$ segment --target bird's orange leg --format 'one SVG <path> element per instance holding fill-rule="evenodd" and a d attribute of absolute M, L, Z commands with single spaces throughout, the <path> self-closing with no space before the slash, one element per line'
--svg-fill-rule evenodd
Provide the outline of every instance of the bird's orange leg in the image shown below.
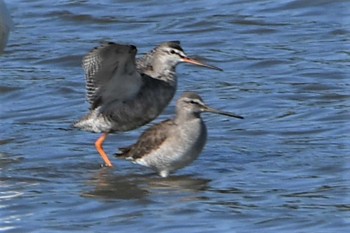
<path fill-rule="evenodd" d="M 108 135 L 108 133 L 104 133 L 95 143 L 95 146 L 100 155 L 104 161 L 106 166 L 108 167 L 112 167 L 113 166 L 108 157 L 103 148 L 103 144 L 106 139 Z"/>

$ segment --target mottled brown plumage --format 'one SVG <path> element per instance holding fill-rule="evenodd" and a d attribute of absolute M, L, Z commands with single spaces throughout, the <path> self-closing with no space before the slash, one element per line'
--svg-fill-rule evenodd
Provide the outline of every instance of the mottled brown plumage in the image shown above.
<path fill-rule="evenodd" d="M 158 124 L 157 124 L 150 128 L 142 134 L 136 144 L 130 146 L 125 148 L 120 148 L 121 153 L 117 155 L 122 158 L 131 158 L 134 160 L 141 158 L 145 155 L 148 154 L 154 150 L 158 149 L 162 144 L 169 136 L 171 130 L 175 125 L 174 121 L 170 120 L 166 120 Z"/>

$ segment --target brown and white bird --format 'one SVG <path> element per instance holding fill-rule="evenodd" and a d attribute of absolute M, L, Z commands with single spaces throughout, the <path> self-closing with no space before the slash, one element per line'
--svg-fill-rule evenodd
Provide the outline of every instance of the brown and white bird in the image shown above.
<path fill-rule="evenodd" d="M 112 42 L 104 43 L 100 46 L 95 48 L 83 58 L 83 67 L 86 79 L 87 98 L 90 105 L 90 112 L 84 117 L 74 124 L 74 126 L 83 130 L 104 134 L 95 142 L 95 147 L 103 159 L 106 166 L 113 166 L 103 148 L 103 144 L 109 133 L 127 131 L 135 129 L 148 123 L 154 119 L 162 112 L 172 99 L 177 89 L 177 81 L 175 69 L 178 63 L 187 63 L 218 70 L 222 69 L 202 63 L 187 56 L 177 41 L 172 41 L 161 44 L 143 57 L 137 60 L 136 57 L 137 50 L 135 46 L 118 44 Z"/>
<path fill-rule="evenodd" d="M 162 177 L 167 177 L 170 173 L 175 171 L 188 165 L 198 158 L 206 143 L 207 137 L 207 131 L 206 126 L 201 117 L 201 113 L 205 112 L 209 112 L 242 119 L 244 118 L 232 113 L 224 112 L 211 108 L 205 105 L 201 97 L 197 94 L 193 92 L 185 92 L 177 102 L 176 107 L 176 114 L 175 118 L 171 120 L 167 120 L 155 125 L 144 132 L 135 144 L 128 147 L 120 149 L 121 153 L 116 153 L 117 157 L 130 160 L 137 164 L 149 167 L 154 170 Z"/>

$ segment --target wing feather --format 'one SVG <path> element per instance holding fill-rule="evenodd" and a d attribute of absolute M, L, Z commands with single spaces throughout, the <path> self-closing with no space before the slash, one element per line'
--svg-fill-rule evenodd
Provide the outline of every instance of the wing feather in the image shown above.
<path fill-rule="evenodd" d="M 117 157 L 126 158 L 130 158 L 135 160 L 144 156 L 148 154 L 152 151 L 158 149 L 165 141 L 169 136 L 171 132 L 171 128 L 175 125 L 174 121 L 170 120 L 165 120 L 159 124 L 155 125 L 144 132 L 136 143 L 128 147 L 124 148 L 120 148 L 120 153 L 115 154 Z"/>
<path fill-rule="evenodd" d="M 118 44 L 111 42 L 106 42 L 95 48 L 84 57 L 82 61 L 82 66 L 85 72 L 87 94 L 86 95 L 88 101 L 91 105 L 92 110 L 102 103 L 102 99 L 111 99 L 114 95 L 118 96 L 118 94 L 123 88 L 117 86 L 131 86 L 139 85 L 137 82 L 135 85 L 135 80 L 140 75 L 136 73 L 136 66 L 130 59 L 135 61 L 136 49 L 133 45 L 135 49 L 135 54 L 130 53 L 131 46 Z M 135 73 L 128 81 L 129 74 L 126 74 L 124 70 L 127 64 L 132 69 L 134 64 Z M 125 95 L 128 94 L 126 89 Z M 136 77 L 135 79 L 131 78 Z"/>

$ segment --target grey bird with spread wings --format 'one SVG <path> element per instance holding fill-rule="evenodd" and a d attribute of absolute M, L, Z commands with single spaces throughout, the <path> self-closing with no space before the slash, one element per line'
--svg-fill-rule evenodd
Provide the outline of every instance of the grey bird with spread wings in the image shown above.
<path fill-rule="evenodd" d="M 217 70 L 222 70 L 214 66 L 208 65 L 188 57 L 183 50 L 178 41 L 173 41 L 161 44 L 143 57 L 137 60 L 136 57 L 137 50 L 135 46 L 118 44 L 111 42 L 104 43 L 100 46 L 95 48 L 83 58 L 83 67 L 86 79 L 87 98 L 90 105 L 90 111 L 87 115 L 73 125 L 83 130 L 104 134 L 95 142 L 95 146 L 105 163 L 105 166 L 113 166 L 103 148 L 103 144 L 110 132 L 127 131 L 135 129 L 148 123 L 154 119 L 162 112 L 172 99 L 176 91 L 177 85 L 177 81 L 175 67 L 180 63 L 187 63 L 205 67 Z"/>
<path fill-rule="evenodd" d="M 201 97 L 197 94 L 193 92 L 187 92 L 177 101 L 176 108 L 176 114 L 175 118 L 171 120 L 167 120 L 155 125 L 144 132 L 135 144 L 129 147 L 120 149 L 121 153 L 117 153 L 117 157 L 131 160 L 135 163 L 149 167 L 158 172 L 161 177 L 166 177 L 172 172 L 188 165 L 198 158 L 206 143 L 207 135 L 207 130 L 204 122 L 201 117 L 201 113 L 205 112 L 209 112 L 242 119 L 244 118 L 232 113 L 224 112 L 211 108 L 205 105 Z"/>

